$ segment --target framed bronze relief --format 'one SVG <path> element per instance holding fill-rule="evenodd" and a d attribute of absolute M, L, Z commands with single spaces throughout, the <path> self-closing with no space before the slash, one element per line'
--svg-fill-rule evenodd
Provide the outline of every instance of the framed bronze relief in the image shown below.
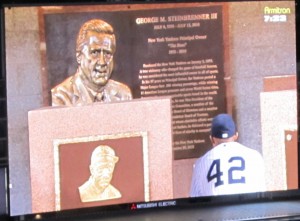
<path fill-rule="evenodd" d="M 127 133 L 108 135 L 103 135 L 77 138 L 63 139 L 57 139 L 53 141 L 54 149 L 55 187 L 55 207 L 57 211 L 68 209 L 125 203 L 144 201 L 149 201 L 149 179 L 148 156 L 148 144 L 146 132 L 135 132 L 131 133 Z"/>

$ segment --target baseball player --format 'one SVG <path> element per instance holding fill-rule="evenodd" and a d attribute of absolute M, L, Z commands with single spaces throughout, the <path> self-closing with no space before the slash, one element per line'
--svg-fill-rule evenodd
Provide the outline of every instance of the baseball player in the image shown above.
<path fill-rule="evenodd" d="M 265 191 L 264 164 L 261 154 L 257 151 L 244 146 L 236 141 L 238 137 L 235 124 L 231 116 L 227 114 L 218 114 L 212 121 L 210 138 L 212 143 L 212 149 L 196 161 L 194 167 L 191 185 L 190 194 L 191 197 L 206 196 L 232 194 L 256 192 L 260 192 Z"/>

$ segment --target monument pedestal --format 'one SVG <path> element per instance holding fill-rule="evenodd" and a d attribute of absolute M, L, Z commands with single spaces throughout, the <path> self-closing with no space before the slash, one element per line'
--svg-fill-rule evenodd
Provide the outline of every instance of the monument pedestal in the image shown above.
<path fill-rule="evenodd" d="M 173 198 L 173 181 L 172 164 L 173 160 L 172 141 L 171 97 L 156 99 L 138 99 L 130 101 L 104 104 L 96 103 L 90 105 L 74 107 L 52 107 L 30 111 L 28 116 L 30 153 L 30 165 L 32 196 L 32 213 L 38 213 L 58 210 L 100 205 L 108 205 L 116 203 L 126 203 L 135 202 L 142 194 L 143 200 L 161 200 Z M 116 165 L 112 182 L 124 193 L 121 201 L 105 201 L 98 204 L 76 204 L 67 207 L 61 205 L 69 203 L 62 197 L 74 197 L 71 201 L 79 200 L 78 187 L 80 174 L 89 172 L 90 153 L 94 147 L 101 144 L 112 146 L 120 159 Z M 134 183 L 137 179 L 141 184 L 135 184 L 143 190 L 139 196 L 131 197 L 131 193 L 126 195 L 126 182 Z M 65 189 L 73 189 L 73 193 L 64 193 Z M 126 174 L 121 177 L 117 174 Z"/>

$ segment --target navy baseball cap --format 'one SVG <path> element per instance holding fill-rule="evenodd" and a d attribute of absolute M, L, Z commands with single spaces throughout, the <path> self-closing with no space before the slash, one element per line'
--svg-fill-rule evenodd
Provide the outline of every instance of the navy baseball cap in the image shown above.
<path fill-rule="evenodd" d="M 236 127 L 234 122 L 231 116 L 227 114 L 219 114 L 213 118 L 211 126 L 211 136 L 214 137 L 224 139 L 232 137 L 236 132 Z"/>

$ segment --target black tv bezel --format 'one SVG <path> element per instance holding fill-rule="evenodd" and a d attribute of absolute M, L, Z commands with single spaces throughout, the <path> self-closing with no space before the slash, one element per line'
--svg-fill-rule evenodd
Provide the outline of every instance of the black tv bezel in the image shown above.
<path fill-rule="evenodd" d="M 41 218 L 39 214 L 25 214 L 21 216 L 10 216 L 9 211 L 9 188 L 7 188 L 7 208 L 8 212 L 6 218 L 11 219 L 9 218 L 17 219 L 21 217 L 24 220 L 41 219 L 64 220 L 69 218 L 73 219 L 77 217 L 89 217 L 112 216 L 125 214 L 129 214 L 141 211 L 162 210 L 168 209 L 169 210 L 183 208 L 196 208 L 201 206 L 229 205 L 233 204 L 250 203 L 267 202 L 296 200 L 300 200 L 300 181 L 298 184 L 298 190 L 288 190 L 259 193 L 242 194 L 204 197 L 174 199 L 175 205 L 164 207 L 159 207 L 158 203 L 166 201 L 154 201 L 158 205 L 142 209 L 135 209 L 131 206 L 139 204 L 143 204 L 145 202 L 138 202 L 115 205 L 95 207 L 75 209 L 42 213 Z M 166 0 L 96 0 L 89 0 L 87 1 L 81 0 L 14 0 L 2 0 L 0 3 L 0 30 L 1 34 L 0 41 L 0 57 L 1 79 L 6 80 L 6 63 L 5 58 L 6 54 L 5 49 L 5 16 L 4 9 L 7 7 L 42 6 L 55 6 L 59 5 L 64 6 L 70 6 L 91 5 L 106 4 L 110 5 L 115 4 L 155 4 L 178 3 L 194 3 L 209 2 L 206 0 Z M 295 0 L 296 12 L 296 52 L 297 70 L 296 74 L 297 78 L 297 96 L 299 96 L 299 79 L 300 55 L 300 42 L 297 41 L 300 39 L 300 30 L 299 26 L 300 20 L 300 0 Z M 0 164 L 0 168 L 6 168 L 7 174 L 7 187 L 9 183 L 9 169 L 8 154 L 5 159 L 2 158 Z M 300 174 L 299 131 L 298 132 L 298 180 L 300 180 Z M 246 2 L 246 0 L 217 0 L 213 2 Z M 300 122 L 299 116 L 300 112 L 299 107 L 297 108 L 298 126 Z M 7 146 L 2 148 L 6 148 L 6 153 L 8 153 L 8 142 L 7 141 Z M 264 0 L 268 2 L 272 0 Z M 298 98 L 298 106 L 299 104 L 299 97 Z"/>

